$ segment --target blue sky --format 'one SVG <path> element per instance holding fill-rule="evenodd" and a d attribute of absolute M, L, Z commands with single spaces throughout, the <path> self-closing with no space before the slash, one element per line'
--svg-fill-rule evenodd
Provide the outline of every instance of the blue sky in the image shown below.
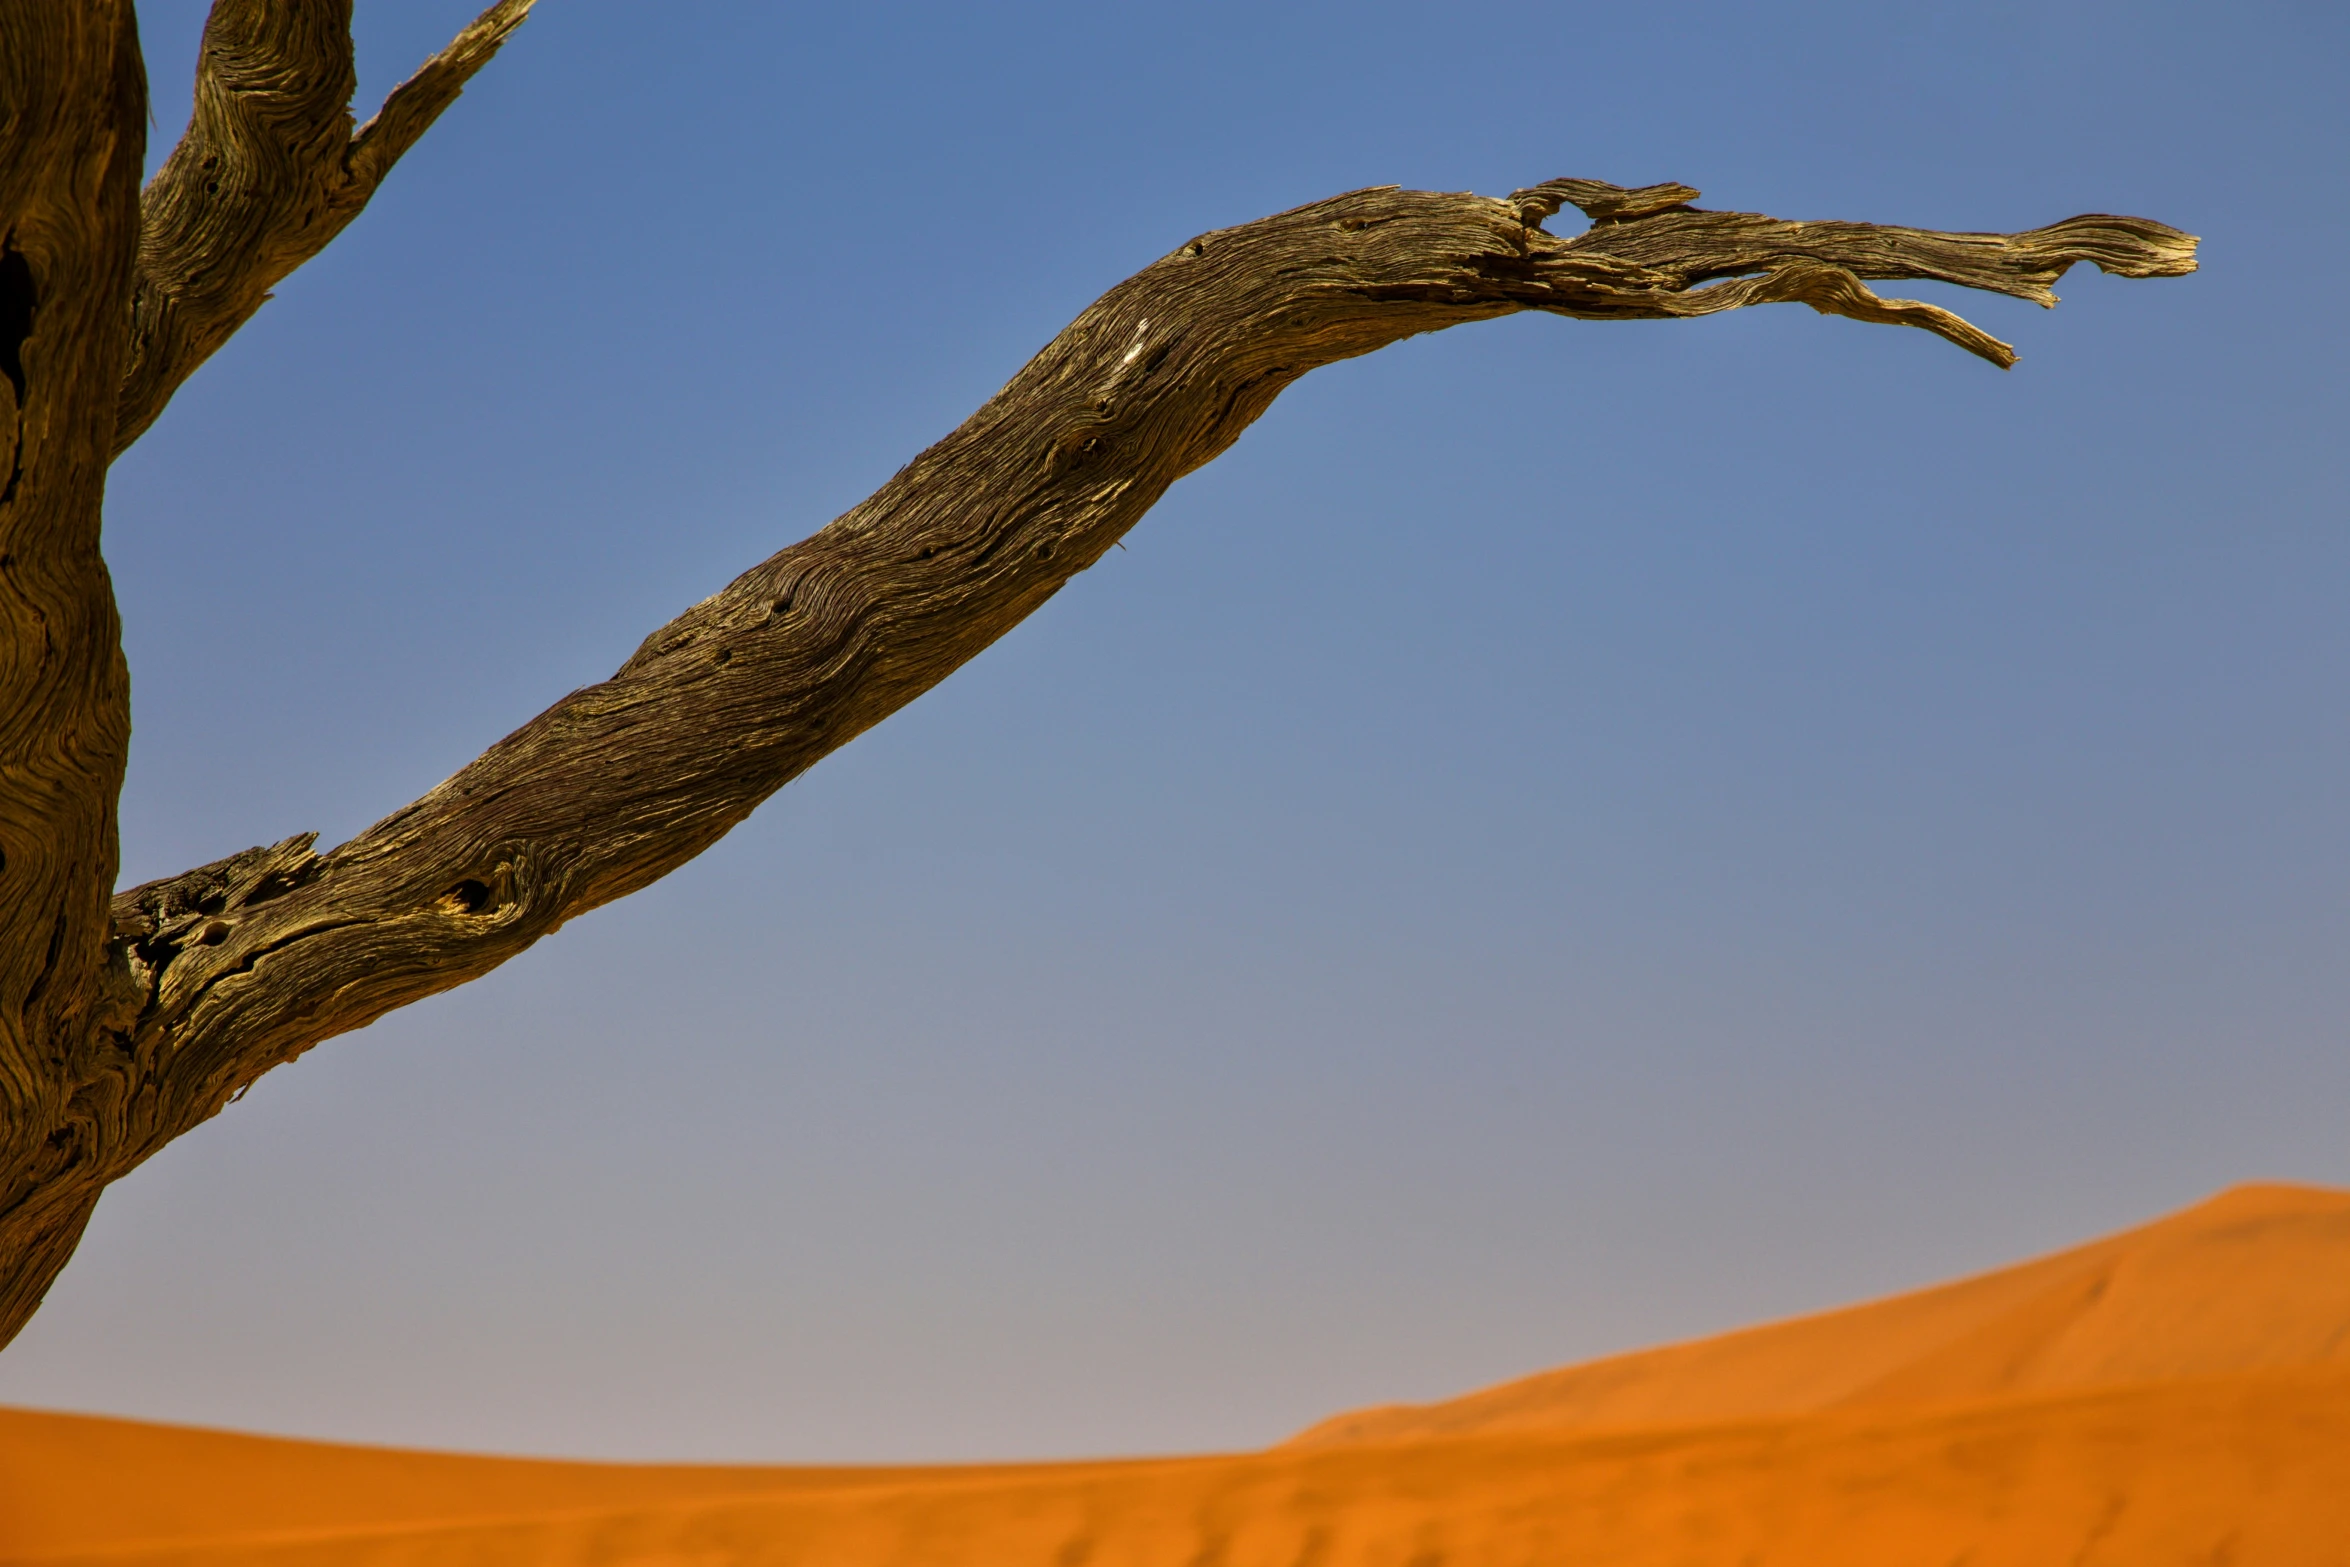
<path fill-rule="evenodd" d="M 2136 1221 L 2246 1178 L 2350 1184 L 2350 764 L 2343 346 L 2349 19 L 2320 4 L 1233 6 L 626 4 L 550 0 L 327 254 L 288 282 L 114 473 L 108 532 L 136 686 L 126 881 L 313 827 L 333 842 L 411 798 L 564 691 L 606 675 L 652 626 L 841 511 L 967 414 L 1095 294 L 1192 234 L 1368 183 L 1502 192 L 1555 175 L 1697 184 L 1711 206 L 1957 228 L 2022 229 L 2087 209 L 2147 214 L 2203 235 L 2205 271 L 2172 283 L 2069 277 L 2059 311 L 1970 296 L 1959 307 L 2025 355 L 2005 376 L 1935 339 L 1776 307 L 1690 323 L 1492 322 L 1317 372 L 1046 609 L 941 688 L 796 783 L 704 859 L 476 984 L 317 1049 L 114 1190 L 46 1311 L 0 1362 L 0 1399 L 340 1437 L 584 1455 L 840 1460 L 1160 1451 L 1259 1443 L 1352 1404 L 1437 1396 L 1573 1359 L 1933 1281 Z M 368 103 L 463 24 L 465 4 L 359 0 Z M 200 4 L 143 7 L 160 144 L 183 124 Z"/>

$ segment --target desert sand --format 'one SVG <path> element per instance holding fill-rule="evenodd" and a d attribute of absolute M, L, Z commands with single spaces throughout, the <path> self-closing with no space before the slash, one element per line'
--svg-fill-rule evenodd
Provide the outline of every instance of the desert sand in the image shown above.
<path fill-rule="evenodd" d="M 2244 1187 L 2155 1224 L 2021 1266 L 1880 1302 L 1556 1371 L 1445 1402 L 1342 1414 L 1265 1453 L 1187 1459 L 919 1468 L 770 1468 L 607 1465 L 469 1457 L 298 1442 L 81 1416 L 0 1410 L 0 1562 L 375 1567 L 596 1564 L 1003 1567 L 1303 1567 L 1606 1564 L 1610 1567 L 1910 1567 L 2210 1563 L 2350 1566 L 2350 1192 Z"/>

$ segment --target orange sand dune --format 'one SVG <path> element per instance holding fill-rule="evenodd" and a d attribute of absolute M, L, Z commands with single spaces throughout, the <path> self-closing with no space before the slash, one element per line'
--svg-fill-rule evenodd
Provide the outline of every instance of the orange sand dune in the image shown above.
<path fill-rule="evenodd" d="M 1902 1567 L 2229 1563 L 2236 1567 L 2350 1567 L 2350 1194 L 2259 1187 L 2235 1192 L 2162 1223 L 2020 1268 L 1874 1305 L 1555 1373 L 1443 1405 L 1346 1417 L 1271 1453 L 1182 1460 L 931 1468 L 800 1469 L 564 1464 L 329 1446 L 72 1416 L 0 1410 L 0 1563 L 134 1567 L 431 1567 L 774 1564 L 802 1567 L 1198 1567 L 1466 1567 L 1467 1563 L 1669 1567 Z"/>
<path fill-rule="evenodd" d="M 1440 1403 L 1371 1409 L 1334 1417 L 1292 1439 L 1298 1445 L 1399 1441 L 1441 1436 L 1790 1415 L 1844 1408 L 1895 1409 L 2029 1392 L 2051 1392 L 2260 1371 L 2350 1366 L 2350 1192 L 2273 1185 L 2241 1187 L 2153 1224 L 2036 1261 L 1892 1299 L 1554 1371 Z"/>

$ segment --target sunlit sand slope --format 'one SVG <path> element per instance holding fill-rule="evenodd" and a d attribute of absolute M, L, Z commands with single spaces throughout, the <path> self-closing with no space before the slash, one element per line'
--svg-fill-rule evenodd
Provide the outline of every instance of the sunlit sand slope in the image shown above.
<path fill-rule="evenodd" d="M 561 1464 L 339 1447 L 86 1418 L 0 1410 L 0 1563 L 129 1567 L 718 1567 L 1161 1567 L 2042 1567 L 2350 1567 L 2350 1194 L 2269 1188 L 2237 1192 L 2161 1224 L 2005 1273 L 1864 1308 L 1534 1379 L 1433 1410 L 1502 1409 L 1496 1430 L 1361 1439 L 1362 1423 L 1433 1411 L 1372 1412 L 1270 1453 L 1182 1460 L 914 1469 L 774 1469 Z M 1643 1385 L 1698 1403 L 1705 1371 L 1740 1412 L 1661 1419 L 1627 1393 Z M 1557 1402 L 1547 1428 L 1501 1394 L 1575 1387 L 1580 1377 L 1608 1391 Z M 1854 1367 L 1836 1365 L 1839 1323 Z"/>
<path fill-rule="evenodd" d="M 2350 1377 L 2334 1375 L 2182 1384 L 2002 1403 L 1923 1416 L 1848 1415 L 1560 1438 L 1502 1437 L 1136 1465 L 1065 1465 L 974 1477 L 804 1474 L 771 1494 L 582 1509 L 532 1517 L 218 1537 L 146 1549 L 11 1555 L 9 1561 L 152 1567 L 619 1567 L 623 1564 L 774 1567 L 1258 1567 L 1464 1567 L 1468 1564 L 1588 1564 L 1609 1567 L 2010 1567 L 2206 1567 L 2337 1567 L 2350 1562 Z"/>
<path fill-rule="evenodd" d="M 2154 1224 L 2037 1261 L 1889 1300 L 1559 1370 L 1436 1404 L 1372 1409 L 1334 1417 L 1293 1439 L 1300 1446 L 1801 1414 L 1843 1408 L 1899 1409 L 2030 1392 L 2059 1392 L 2181 1378 L 2350 1365 L 2350 1193 L 2302 1187 L 2243 1187 Z"/>

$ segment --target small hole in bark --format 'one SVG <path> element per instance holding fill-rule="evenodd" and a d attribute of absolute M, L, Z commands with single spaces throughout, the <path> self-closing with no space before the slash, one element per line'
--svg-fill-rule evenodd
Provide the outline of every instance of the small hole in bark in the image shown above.
<path fill-rule="evenodd" d="M 221 914 L 227 906 L 225 894 L 215 893 L 199 899 L 196 906 L 198 912 L 209 915 Z"/>
<path fill-rule="evenodd" d="M 1050 560 L 1054 553 L 1054 545 L 1049 542 L 1037 544 L 1034 551 L 1035 558 L 1039 560 Z"/>
<path fill-rule="evenodd" d="M 46 1139 L 46 1146 L 52 1149 L 63 1148 L 72 1142 L 73 1136 L 71 1128 L 61 1127 L 51 1132 Z"/>
<path fill-rule="evenodd" d="M 924 560 L 932 559 L 937 553 L 937 547 L 932 545 L 923 547 L 918 554 L 918 558 Z"/>
<path fill-rule="evenodd" d="M 780 617 L 788 613 L 792 610 L 794 602 L 794 594 L 787 592 L 772 602 L 769 611 L 771 617 Z"/>
<path fill-rule="evenodd" d="M 38 302 L 37 285 L 27 258 L 5 241 L 0 241 L 0 374 L 10 382 L 20 407 L 24 401 L 27 383 L 21 357 L 21 345 L 30 334 Z"/>
<path fill-rule="evenodd" d="M 722 666 L 728 663 L 733 655 L 730 648 L 721 647 L 713 653 L 713 663 Z"/>
<path fill-rule="evenodd" d="M 206 925 L 197 936 L 198 945 L 217 946 L 224 942 L 231 933 L 233 928 L 229 923 L 216 920 Z"/>
<path fill-rule="evenodd" d="M 484 882 L 471 878 L 459 881 L 437 901 L 446 912 L 465 914 L 479 914 L 489 907 L 492 897 L 491 889 Z"/>
<path fill-rule="evenodd" d="M 1195 258 L 1203 255 L 1206 247 L 1203 241 L 1195 240 L 1184 247 L 1182 253 L 1187 256 Z"/>

